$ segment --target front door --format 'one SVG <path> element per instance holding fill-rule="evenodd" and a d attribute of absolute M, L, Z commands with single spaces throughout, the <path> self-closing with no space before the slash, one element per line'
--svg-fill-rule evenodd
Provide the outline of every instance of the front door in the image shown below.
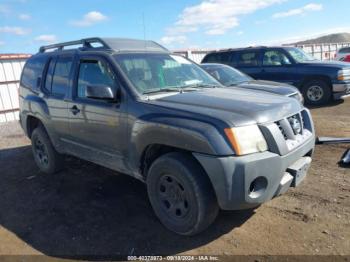
<path fill-rule="evenodd" d="M 122 172 L 126 171 L 124 165 L 123 150 L 127 147 L 125 142 L 127 123 L 126 114 L 126 106 L 124 102 L 123 96 L 119 95 L 121 92 L 119 83 L 115 73 L 107 59 L 101 57 L 91 56 L 83 56 L 78 60 L 76 78 L 73 90 L 72 99 L 69 103 L 68 107 L 71 148 L 75 151 L 73 154 L 85 159 Z M 115 97 L 114 101 L 99 99 L 88 98 L 85 91 L 88 86 L 92 87 L 102 85 L 109 86 L 113 90 Z"/>
<path fill-rule="evenodd" d="M 261 72 L 257 79 L 267 80 L 291 84 L 295 84 L 296 80 L 296 76 L 297 70 L 294 64 L 283 50 L 275 49 L 270 49 L 265 51 L 262 57 L 262 63 Z"/>

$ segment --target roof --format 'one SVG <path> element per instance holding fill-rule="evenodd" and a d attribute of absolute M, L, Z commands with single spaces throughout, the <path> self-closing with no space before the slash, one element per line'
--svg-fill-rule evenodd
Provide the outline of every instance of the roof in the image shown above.
<path fill-rule="evenodd" d="M 91 37 L 93 38 L 88 38 L 67 42 L 61 43 L 45 46 L 40 47 L 39 52 L 43 53 L 45 51 L 54 49 L 54 51 L 59 51 L 63 50 L 67 47 L 76 46 L 76 48 L 83 51 L 92 49 L 97 50 L 111 50 L 116 52 L 129 51 L 140 51 L 165 52 L 169 52 L 169 50 L 157 43 L 153 41 L 147 40 L 143 40 L 120 38 L 107 38 Z"/>
<path fill-rule="evenodd" d="M 221 53 L 233 51 L 241 51 L 250 50 L 265 49 L 284 48 L 293 47 L 291 46 L 248 46 L 250 47 L 237 48 L 233 48 L 221 49 L 214 51 L 208 53 L 208 54 L 215 53 Z"/>
<path fill-rule="evenodd" d="M 0 54 L 0 60 L 11 60 L 26 59 L 32 56 L 29 54 Z"/>

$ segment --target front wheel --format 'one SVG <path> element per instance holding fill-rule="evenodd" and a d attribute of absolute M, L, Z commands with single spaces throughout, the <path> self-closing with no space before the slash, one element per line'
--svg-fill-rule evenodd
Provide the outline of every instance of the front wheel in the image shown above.
<path fill-rule="evenodd" d="M 147 183 L 148 195 L 152 206 L 157 216 L 165 227 L 172 231 L 182 235 L 194 235 L 206 229 L 216 218 L 219 209 L 214 191 L 209 179 L 200 165 L 189 155 L 178 153 L 169 153 L 155 160 L 150 168 L 147 178 Z"/>
<path fill-rule="evenodd" d="M 306 104 L 313 105 L 321 105 L 326 103 L 330 100 L 331 96 L 331 89 L 328 83 L 322 80 L 313 80 L 308 82 L 304 85 L 302 90 L 305 101 Z"/>

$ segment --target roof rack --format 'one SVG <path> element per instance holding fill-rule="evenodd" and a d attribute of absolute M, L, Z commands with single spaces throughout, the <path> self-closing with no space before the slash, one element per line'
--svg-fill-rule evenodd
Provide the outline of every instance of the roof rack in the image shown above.
<path fill-rule="evenodd" d="M 92 43 L 96 43 L 101 44 L 104 48 L 109 49 L 113 49 L 104 42 L 101 38 L 87 38 L 85 39 L 84 39 L 73 41 L 66 42 L 49 45 L 40 47 L 39 52 L 43 53 L 48 50 L 53 49 L 62 50 L 65 48 L 63 47 L 78 45 L 82 45 L 83 48 L 93 48 Z"/>
<path fill-rule="evenodd" d="M 84 51 L 84 49 L 99 48 L 117 51 L 144 51 L 165 52 L 169 52 L 169 50 L 157 43 L 153 41 L 145 40 L 127 39 L 123 38 L 103 38 L 95 37 L 91 38 L 88 38 L 74 41 L 66 42 L 44 46 L 40 47 L 39 52 L 43 53 L 48 50 L 53 49 L 57 49 L 54 51 L 62 51 L 66 47 L 70 46 L 81 45 L 80 49 L 81 47 Z M 98 47 L 94 46 L 96 43 L 100 45 Z"/>

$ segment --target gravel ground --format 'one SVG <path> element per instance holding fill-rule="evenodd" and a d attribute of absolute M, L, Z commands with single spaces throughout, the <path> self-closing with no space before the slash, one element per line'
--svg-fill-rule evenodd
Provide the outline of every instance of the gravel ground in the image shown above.
<path fill-rule="evenodd" d="M 289 190 L 286 194 L 267 203 L 255 210 L 228 212 L 221 212 L 215 223 L 206 232 L 194 237 L 183 237 L 172 234 L 159 223 L 148 202 L 145 185 L 131 178 L 74 158 L 67 158 L 65 169 L 57 174 L 50 176 L 40 173 L 34 164 L 29 141 L 23 134 L 17 123 L 0 125 L 0 255 L 17 255 L 40 254 L 61 258 L 66 257 L 85 258 L 90 255 L 110 256 L 119 255 L 149 255 L 154 254 L 171 255 L 175 254 L 198 255 L 204 254 L 219 255 L 239 254 L 270 255 L 350 255 L 350 168 L 339 167 L 337 163 L 348 145 L 327 145 L 317 146 L 311 169 L 306 179 L 298 188 Z M 350 99 L 324 107 L 311 109 L 318 135 L 327 136 L 350 136 Z"/>

